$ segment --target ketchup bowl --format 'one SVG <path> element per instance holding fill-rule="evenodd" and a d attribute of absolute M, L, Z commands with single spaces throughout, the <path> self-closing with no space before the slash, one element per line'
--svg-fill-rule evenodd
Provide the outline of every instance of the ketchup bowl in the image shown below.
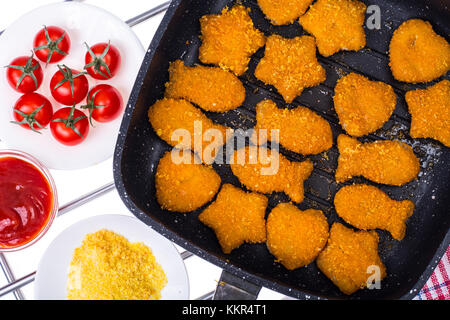
<path fill-rule="evenodd" d="M 12 150 L 0 150 L 0 252 L 7 252 L 20 250 L 30 246 L 36 242 L 47 232 L 56 216 L 58 209 L 58 200 L 56 187 L 53 179 L 49 171 L 39 160 L 28 154 L 20 151 Z"/>

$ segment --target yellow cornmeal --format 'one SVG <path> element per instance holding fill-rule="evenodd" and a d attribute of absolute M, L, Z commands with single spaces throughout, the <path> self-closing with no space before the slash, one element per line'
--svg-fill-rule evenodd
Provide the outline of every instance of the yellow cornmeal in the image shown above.
<path fill-rule="evenodd" d="M 131 243 L 124 237 L 108 230 L 100 230 L 100 231 L 86 235 L 80 247 L 74 250 L 73 257 L 70 265 L 67 285 L 68 299 L 73 300 L 157 300 L 161 298 L 161 291 L 167 283 L 167 279 L 163 270 L 156 261 L 150 248 L 142 243 Z"/>

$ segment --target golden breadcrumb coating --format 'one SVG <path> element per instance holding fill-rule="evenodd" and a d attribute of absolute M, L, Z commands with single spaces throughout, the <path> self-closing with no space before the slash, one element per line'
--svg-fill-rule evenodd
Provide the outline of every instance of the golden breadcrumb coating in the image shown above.
<path fill-rule="evenodd" d="M 321 55 L 328 57 L 342 50 L 356 51 L 365 47 L 366 43 L 364 28 L 363 27 L 365 19 L 366 5 L 360 1 L 352 0 L 319 0 L 311 5 L 307 13 L 299 18 L 299 22 L 305 30 L 316 38 L 318 49 Z"/>
<path fill-rule="evenodd" d="M 67 296 L 69 300 L 160 300 L 161 292 L 168 282 L 164 271 L 155 258 L 150 248 L 142 243 L 131 243 L 124 237 L 111 231 L 103 229 L 86 235 L 80 247 L 75 248 L 68 272 L 67 289 Z"/>
<path fill-rule="evenodd" d="M 195 155 L 191 152 L 189 161 L 186 163 L 177 163 L 172 158 L 170 150 L 160 159 L 155 176 L 156 196 L 158 202 L 163 209 L 176 212 L 191 212 L 201 207 L 213 199 L 219 189 L 221 182 L 221 178 L 212 167 L 195 163 L 194 159 Z"/>
<path fill-rule="evenodd" d="M 149 120 L 156 134 L 170 145 L 175 146 L 180 149 L 189 149 L 197 152 L 199 148 L 196 148 L 195 142 L 199 141 L 203 151 L 202 162 L 209 164 L 213 163 L 214 159 L 217 154 L 213 151 L 209 154 L 206 150 L 210 147 L 221 147 L 226 141 L 226 133 L 227 127 L 215 123 L 207 117 L 197 108 L 187 101 L 167 98 L 163 98 L 150 107 L 148 111 Z M 221 133 L 221 137 L 216 139 L 214 138 L 212 142 L 205 139 L 205 132 L 210 129 L 215 129 L 217 133 Z M 184 139 L 182 135 L 176 135 L 183 132 L 190 133 L 190 139 Z M 171 138 L 178 138 L 174 140 Z"/>
<path fill-rule="evenodd" d="M 268 201 L 268 199 L 263 195 L 256 193 L 246 192 L 230 184 L 225 184 L 222 188 L 214 202 L 199 215 L 200 221 L 214 230 L 224 253 L 228 254 L 234 249 L 238 247 L 245 242 L 252 243 L 266 242 L 265 213 Z"/>
<path fill-rule="evenodd" d="M 405 96 L 412 119 L 411 123 L 410 136 L 413 138 L 432 138 L 438 140 L 448 147 L 450 147 L 450 81 L 444 80 L 426 89 L 421 89 L 407 92 Z"/>
<path fill-rule="evenodd" d="M 415 207 L 413 202 L 408 200 L 402 201 L 397 201 L 390 199 L 388 195 L 381 190 L 373 186 L 362 184 L 346 186 L 338 191 L 335 196 L 334 203 L 338 215 L 348 223 L 359 229 L 367 230 L 370 229 L 381 229 L 389 231 L 394 239 L 401 240 L 404 238 L 406 230 L 406 221 L 413 213 Z"/>
<path fill-rule="evenodd" d="M 272 100 L 266 100 L 259 102 L 256 108 L 257 113 L 256 118 L 255 134 L 258 134 L 260 129 L 267 129 L 267 139 L 271 141 L 271 130 L 278 130 L 279 139 L 274 141 L 280 143 L 284 148 L 303 155 L 318 154 L 331 148 L 333 143 L 333 138 L 331 128 L 327 121 L 306 107 L 299 106 L 293 109 L 280 109 Z M 257 141 L 254 138 L 253 143 L 265 144 L 265 141 Z M 260 140 L 262 136 L 259 134 Z"/>
<path fill-rule="evenodd" d="M 178 99 L 182 98 L 194 103 L 202 108 L 203 110 L 215 112 L 225 112 L 237 108 L 244 102 L 245 96 L 245 89 L 240 80 L 232 73 L 220 68 L 200 66 L 191 67 L 185 66 L 184 61 L 178 60 L 170 64 L 169 70 L 170 80 L 166 85 L 165 97 Z"/>
<path fill-rule="evenodd" d="M 370 143 L 361 143 L 357 139 L 341 134 L 338 138 L 337 142 L 339 151 L 338 166 L 336 173 L 336 178 L 337 182 L 345 182 L 355 176 L 362 176 L 377 183 L 391 185 L 400 186 L 409 182 L 416 178 L 420 170 L 420 163 L 410 146 L 399 141 L 377 141 Z"/>
<path fill-rule="evenodd" d="M 258 64 L 255 71 L 255 76 L 266 84 L 273 85 L 283 97 L 286 102 L 291 103 L 298 95 L 299 97 L 305 88 L 315 86 L 326 80 L 326 74 L 325 69 L 318 63 L 316 55 L 316 47 L 314 38 L 310 36 L 302 36 L 291 39 L 287 39 L 277 35 L 271 35 L 267 40 L 265 51 L 265 55 Z"/>
<path fill-rule="evenodd" d="M 258 4 L 261 9 L 268 19 L 275 25 L 285 25 L 293 23 L 297 18 L 304 14 L 313 0 L 257 0 Z"/>
<path fill-rule="evenodd" d="M 267 194 L 274 192 L 283 192 L 290 197 L 291 200 L 298 203 L 302 202 L 304 198 L 304 182 L 310 175 L 313 169 L 313 164 L 309 159 L 302 162 L 292 162 L 276 151 L 261 147 L 250 146 L 236 151 L 233 156 L 234 161 L 231 165 L 231 169 L 243 185 L 251 190 Z M 242 159 L 246 161 L 241 162 L 237 159 Z"/>
<path fill-rule="evenodd" d="M 290 203 L 279 203 L 271 212 L 268 217 L 266 226 L 267 230 L 267 245 L 269 250 L 283 266 L 290 270 L 302 267 L 311 263 L 325 246 L 329 235 L 328 231 L 329 227 L 325 215 L 319 210 L 309 209 L 305 211 L 301 211 L 294 205 Z"/>
<path fill-rule="evenodd" d="M 359 137 L 369 134 L 383 127 L 384 123 L 388 121 L 392 114 L 396 106 L 397 99 L 392 87 L 384 82 L 372 81 L 361 75 L 355 73 L 351 73 L 338 80 L 335 90 L 334 101 L 334 106 L 341 125 L 346 132 L 352 136 Z"/>
<path fill-rule="evenodd" d="M 214 64 L 231 71 L 237 75 L 241 75 L 247 70 L 250 57 L 260 48 L 264 46 L 265 42 L 265 38 L 264 34 L 255 28 L 252 20 L 249 15 L 249 9 L 241 5 L 237 5 L 230 9 L 224 8 L 220 14 L 216 15 L 205 15 L 200 19 L 202 44 L 199 49 L 199 58 L 201 62 L 208 64 Z"/>
<path fill-rule="evenodd" d="M 432 81 L 447 73 L 450 69 L 450 44 L 442 37 L 435 33 L 430 23 L 419 19 L 411 19 L 401 24 L 399 28 L 395 31 L 391 40 L 389 52 L 390 60 L 390 65 L 394 78 L 400 81 L 414 83 Z"/>
<path fill-rule="evenodd" d="M 339 223 L 334 223 L 331 228 L 328 243 L 324 250 L 320 253 L 316 261 L 319 268 L 343 293 L 349 295 L 360 289 L 367 287 L 367 283 L 370 277 L 374 274 L 372 270 L 373 266 L 378 266 L 380 273 L 380 282 L 386 275 L 386 269 L 378 254 L 378 245 L 379 239 L 378 234 L 374 231 L 354 231 L 346 227 Z"/>

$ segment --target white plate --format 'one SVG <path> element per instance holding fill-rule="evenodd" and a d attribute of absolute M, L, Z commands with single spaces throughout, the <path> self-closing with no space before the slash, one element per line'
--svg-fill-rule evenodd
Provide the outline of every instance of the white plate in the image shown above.
<path fill-rule="evenodd" d="M 184 263 L 178 251 L 171 242 L 152 229 L 133 217 L 122 215 L 101 215 L 83 220 L 69 227 L 55 238 L 42 257 L 38 266 L 35 282 L 35 299 L 54 300 L 62 300 L 67 299 L 66 287 L 69 267 L 74 249 L 80 246 L 85 235 L 105 229 L 115 232 L 125 237 L 131 242 L 141 242 L 150 247 L 157 261 L 162 267 L 168 280 L 166 287 L 161 291 L 163 300 L 189 300 L 189 285 L 188 278 Z"/>
<path fill-rule="evenodd" d="M 66 30 L 71 40 L 71 49 L 69 55 L 59 63 L 78 70 L 83 70 L 86 48 L 83 43 L 86 42 L 91 46 L 99 42 L 105 42 L 109 40 L 120 50 L 122 58 L 122 64 L 116 76 L 108 81 L 99 81 L 88 76 L 90 88 L 101 82 L 113 85 L 121 92 L 125 108 L 144 55 L 144 48 L 135 34 L 123 21 L 103 9 L 74 1 L 52 4 L 38 8 L 24 15 L 6 29 L 0 38 L 0 66 L 8 65 L 17 56 L 29 56 L 33 47 L 33 40 L 36 33 L 45 25 L 49 26 L 54 25 L 59 26 Z M 1 67 L 0 72 L 0 139 L 6 143 L 9 148 L 22 150 L 34 156 L 40 160 L 48 167 L 52 169 L 72 170 L 87 167 L 101 162 L 112 156 L 121 122 L 122 116 L 109 123 L 97 123 L 94 128 L 90 128 L 89 134 L 85 141 L 78 146 L 68 147 L 57 142 L 52 136 L 49 129 L 41 130 L 43 134 L 36 134 L 10 122 L 13 118 L 13 106 L 21 94 L 13 90 L 6 81 L 6 68 Z M 50 64 L 45 69 L 45 63 L 40 63 L 45 72 L 43 83 L 37 92 L 47 97 L 52 103 L 55 111 L 62 106 L 54 100 L 50 93 L 49 86 L 51 78 L 57 70 L 56 64 Z"/>

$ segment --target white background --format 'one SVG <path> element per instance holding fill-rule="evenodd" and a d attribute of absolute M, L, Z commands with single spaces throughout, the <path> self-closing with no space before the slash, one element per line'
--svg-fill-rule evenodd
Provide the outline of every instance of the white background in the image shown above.
<path fill-rule="evenodd" d="M 36 244 L 31 247 L 18 252 L 5 254 L 13 270 L 15 277 L 19 278 L 35 271 L 39 260 L 45 249 L 54 238 L 68 226 L 79 220 L 96 215 L 107 214 L 124 214 L 131 215 L 121 201 L 115 190 L 91 202 L 56 219 L 49 232 Z M 112 168 L 112 158 L 102 163 L 86 169 L 73 171 L 51 171 L 58 189 L 59 203 L 62 205 L 84 194 L 113 181 Z M 185 260 L 189 276 L 191 299 L 195 299 L 214 290 L 219 279 L 221 270 L 217 267 L 195 256 Z M 88 0 L 84 2 L 104 8 L 122 19 L 127 20 L 164 2 L 164 0 Z M 4 29 L 22 14 L 39 6 L 55 2 L 46 0 L 9 0 L 0 2 L 0 30 Z M 133 28 L 143 44 L 144 48 L 148 47 L 164 14 L 161 14 Z M 284 296 L 270 290 L 263 288 L 258 299 L 280 299 Z M 26 299 L 33 299 L 33 284 L 31 283 L 22 289 Z M 6 284 L 6 279 L 0 271 L 0 287 Z M 7 145 L 0 141 L 0 149 L 6 149 Z M 2 299 L 15 299 L 11 293 Z M 181 251 L 185 251 L 181 248 L 177 247 Z"/>

